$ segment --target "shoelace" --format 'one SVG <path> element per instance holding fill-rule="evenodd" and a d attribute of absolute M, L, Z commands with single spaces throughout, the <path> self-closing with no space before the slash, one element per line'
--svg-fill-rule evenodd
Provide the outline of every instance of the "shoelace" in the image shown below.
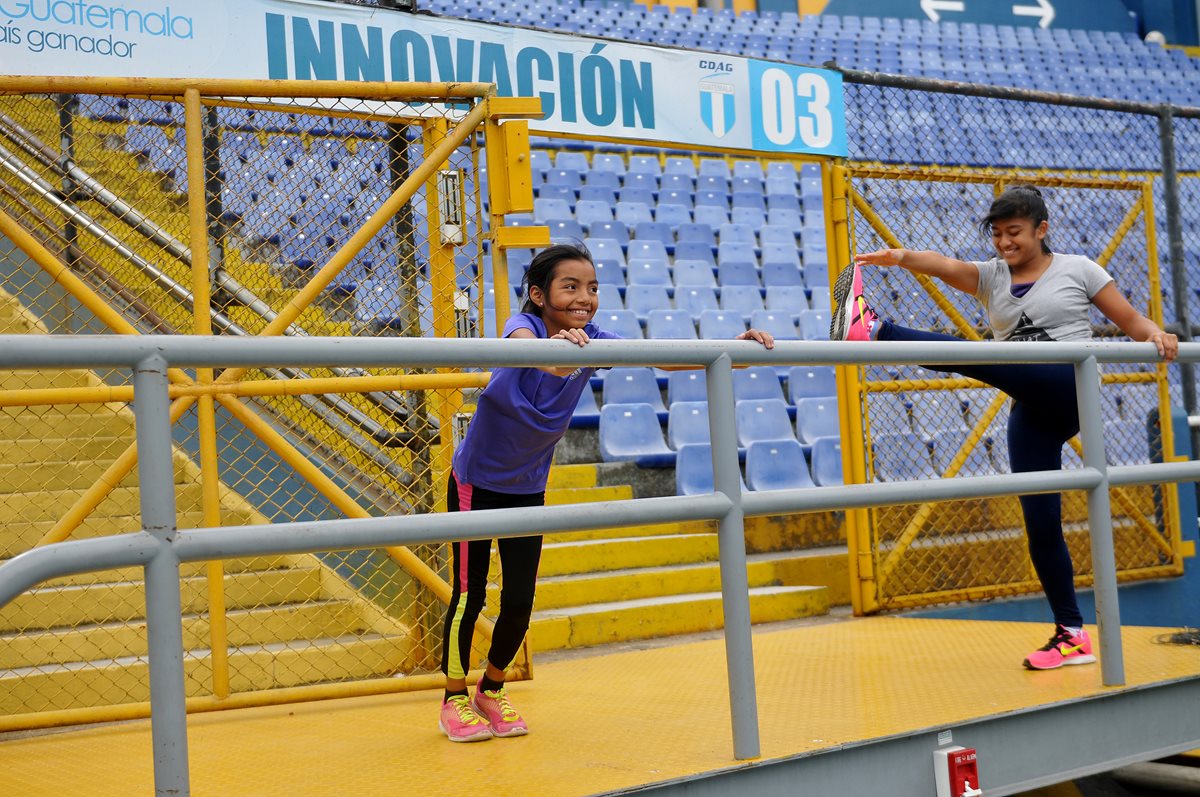
<path fill-rule="evenodd" d="M 511 706 L 505 690 L 502 688 L 494 691 L 485 690 L 484 695 L 489 698 L 495 700 L 499 705 L 501 716 L 504 721 L 514 721 L 521 718 L 517 711 Z"/>
<path fill-rule="evenodd" d="M 482 720 L 471 707 L 469 697 L 461 695 L 457 695 L 450 698 L 447 702 L 452 705 L 458 716 L 459 721 L 465 724 L 470 725 L 480 724 Z"/>

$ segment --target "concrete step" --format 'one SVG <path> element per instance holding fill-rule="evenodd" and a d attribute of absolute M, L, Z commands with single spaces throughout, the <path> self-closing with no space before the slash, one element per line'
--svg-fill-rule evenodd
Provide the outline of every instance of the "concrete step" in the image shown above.
<path fill-rule="evenodd" d="M 544 577 L 568 574 L 604 572 L 639 567 L 648 567 L 713 561 L 717 554 L 717 540 L 713 534 L 671 534 L 650 537 L 550 543 L 543 546 L 539 574 Z"/>
<path fill-rule="evenodd" d="M 145 656 L 147 649 L 145 621 L 92 624 L 73 628 L 33 632 L 0 634 L 0 670 L 116 659 L 129 656 Z M 372 630 L 351 602 L 339 600 L 317 600 L 303 603 L 228 611 L 226 615 L 228 646 L 239 647 L 351 634 L 362 634 Z M 186 650 L 206 649 L 211 646 L 209 615 L 190 614 L 183 617 L 183 642 Z"/>
<path fill-rule="evenodd" d="M 560 505 L 604 501 L 627 500 L 633 497 L 632 488 L 626 485 L 577 487 L 548 489 L 546 493 L 546 505 Z"/>
<path fill-rule="evenodd" d="M 16 521 L 5 524 L 0 532 L 0 555 L 14 556 L 36 545 L 55 524 L 54 518 L 35 521 Z M 112 515 L 98 514 L 86 518 L 73 532 L 69 539 L 81 539 L 137 531 L 142 528 L 139 514 L 126 514 Z M 245 508 L 241 510 L 222 508 L 222 522 L 226 525 L 245 525 L 256 522 Z M 204 517 L 201 511 L 179 511 L 177 518 L 177 528 L 204 528 Z"/>
<path fill-rule="evenodd" d="M 0 632 L 14 632 L 32 629 L 69 628 L 81 625 L 140 619 L 144 617 L 145 601 L 144 585 L 139 580 L 37 588 L 25 593 L 0 610 Z M 317 599 L 322 595 L 320 569 L 314 566 L 245 573 L 228 573 L 223 581 L 227 609 L 244 609 Z M 206 611 L 208 606 L 207 579 L 201 576 L 182 579 L 181 597 L 183 613 L 199 613 Z"/>
<path fill-rule="evenodd" d="M 367 634 L 243 646 L 229 652 L 230 689 L 234 693 L 333 681 L 389 676 L 411 670 L 413 650 L 409 635 Z M 0 672 L 0 714 L 16 714 L 147 701 L 149 697 L 149 673 L 145 658 L 130 656 L 119 659 L 57 665 Z M 186 652 L 184 660 L 186 689 L 189 696 L 209 695 L 212 690 L 212 667 L 208 649 Z"/>
<path fill-rule="evenodd" d="M 549 610 L 597 603 L 720 591 L 719 566 L 715 561 L 673 566 L 634 568 L 607 572 L 545 577 L 538 579 L 535 606 L 536 610 Z M 847 553 L 843 547 L 807 551 L 749 555 L 747 572 L 750 586 L 821 586 L 828 590 L 830 604 L 849 603 Z M 498 600 L 499 585 L 489 585 L 489 599 Z"/>
<path fill-rule="evenodd" d="M 55 437 L 87 437 L 94 436 L 124 438 L 127 445 L 135 441 L 135 433 L 132 415 L 114 412 L 97 404 L 94 412 L 79 411 L 65 412 L 58 408 L 5 408 L 0 411 L 0 443 L 15 440 Z"/>
<path fill-rule="evenodd" d="M 590 464 L 578 464 L 574 465 L 553 465 L 550 471 L 547 488 L 551 490 L 570 488 L 595 487 L 598 479 L 597 466 Z"/>
<path fill-rule="evenodd" d="M 545 535 L 544 539 L 546 543 L 557 543 L 588 540 L 612 540 L 624 538 L 645 537 L 678 534 L 715 534 L 716 528 L 715 522 L 705 521 L 682 521 L 662 524 L 552 533 Z"/>
<path fill-rule="evenodd" d="M 528 640 L 535 651 L 555 650 L 713 630 L 723 627 L 722 603 L 719 592 L 645 598 L 596 604 L 568 609 L 559 609 L 535 612 Z M 828 611 L 828 593 L 823 587 L 798 587 L 771 586 L 752 588 L 750 592 L 751 621 L 757 623 L 777 621 L 820 615 Z"/>
<path fill-rule="evenodd" d="M 19 462 L 6 461 L 10 457 L 0 455 L 0 482 L 9 490 L 16 492 L 26 492 L 33 486 L 47 491 L 84 490 L 92 486 L 112 462 L 111 458 L 64 461 L 57 461 L 52 459 L 30 460 Z M 192 477 L 182 463 L 177 461 L 175 471 L 175 484 L 180 485 L 189 482 Z M 121 482 L 125 486 L 138 485 L 138 474 L 136 468 Z M 74 445 L 75 441 L 63 441 L 65 445 Z M 70 452 L 60 451 L 59 456 Z"/>

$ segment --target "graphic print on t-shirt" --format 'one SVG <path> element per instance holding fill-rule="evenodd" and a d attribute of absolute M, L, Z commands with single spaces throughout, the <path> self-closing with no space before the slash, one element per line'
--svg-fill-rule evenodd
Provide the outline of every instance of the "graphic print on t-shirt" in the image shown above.
<path fill-rule="evenodd" d="M 1026 313 L 1022 312 L 1016 326 L 1010 336 L 1006 339 L 1013 342 L 1053 341 L 1053 338 L 1042 328 L 1034 325 Z"/>

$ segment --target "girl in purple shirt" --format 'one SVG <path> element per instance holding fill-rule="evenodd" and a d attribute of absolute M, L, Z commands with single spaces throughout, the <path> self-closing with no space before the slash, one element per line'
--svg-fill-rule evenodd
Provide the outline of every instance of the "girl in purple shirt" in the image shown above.
<path fill-rule="evenodd" d="M 495 368 L 455 457 L 447 491 L 447 511 L 544 506 L 546 484 L 555 446 L 565 433 L 574 409 L 595 368 L 549 367 Z M 528 726 L 511 704 L 504 687 L 505 672 L 525 636 L 531 616 L 542 541 L 541 535 L 498 540 L 503 580 L 499 609 L 484 675 L 480 679 L 473 699 L 469 699 L 466 681 L 476 620 L 485 602 L 491 543 L 490 539 L 452 544 L 452 593 L 444 625 L 442 669 L 446 676 L 446 689 L 438 725 L 451 741 L 466 742 L 527 734 Z M 537 254 L 523 279 L 524 302 L 520 313 L 507 321 L 503 337 L 567 340 L 582 347 L 594 339 L 620 338 L 591 323 L 598 307 L 598 282 L 590 253 L 582 246 L 554 245 Z M 751 339 L 772 347 L 771 335 L 751 329 L 736 339 Z"/>

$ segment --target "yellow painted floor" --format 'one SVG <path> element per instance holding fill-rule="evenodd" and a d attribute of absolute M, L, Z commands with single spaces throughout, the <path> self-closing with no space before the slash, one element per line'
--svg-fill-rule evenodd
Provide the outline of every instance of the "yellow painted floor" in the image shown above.
<path fill-rule="evenodd" d="M 196 715 L 189 719 L 192 791 L 199 797 L 458 793 L 462 794 L 583 795 L 738 766 L 732 756 L 723 643 L 719 639 L 535 664 L 535 680 L 510 685 L 513 700 L 532 726 L 528 737 L 451 745 L 435 726 L 439 695 L 431 691 Z M 964 720 L 1104 693 L 1098 664 L 1036 673 L 1021 668 L 1022 656 L 1045 641 L 1050 625 L 884 617 L 755 633 L 755 651 L 764 759 L 779 758 L 854 741 L 933 728 L 950 728 Z M 0 796 L 73 795 L 122 797 L 153 793 L 149 723 L 133 723 L 0 741 Z M 1154 644 L 1163 629 L 1129 628 L 1123 630 L 1128 687 L 1200 676 L 1200 648 Z"/>

